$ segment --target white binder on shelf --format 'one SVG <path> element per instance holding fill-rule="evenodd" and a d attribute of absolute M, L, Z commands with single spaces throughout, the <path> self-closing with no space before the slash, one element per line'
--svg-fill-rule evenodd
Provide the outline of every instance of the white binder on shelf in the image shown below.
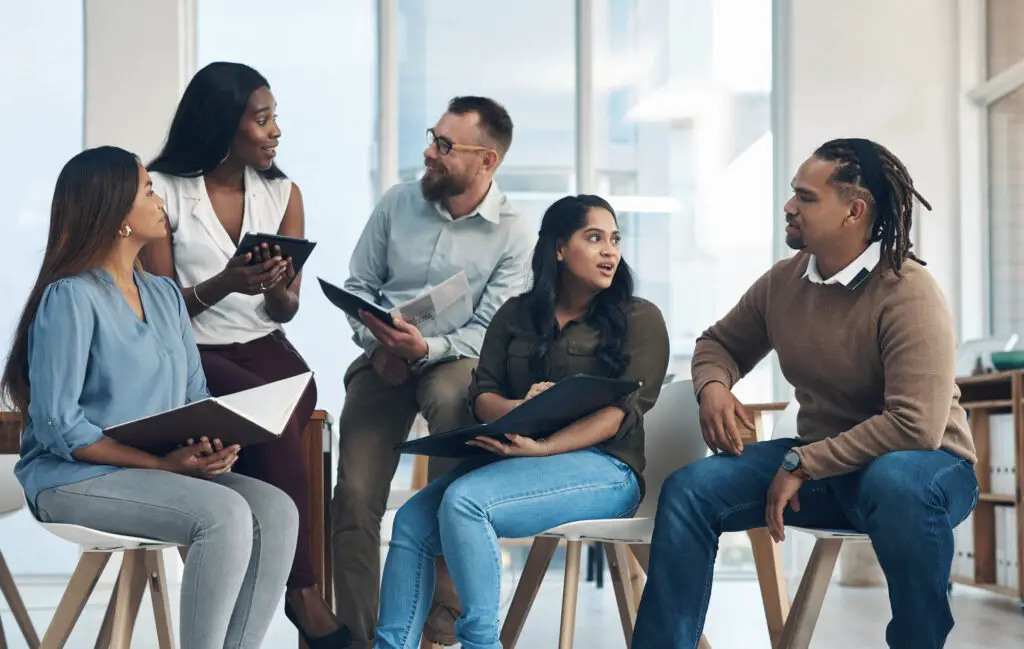
<path fill-rule="evenodd" d="M 997 495 L 1014 495 L 1016 490 L 1014 482 L 1015 474 L 1013 456 L 1014 432 L 1013 417 L 1011 413 L 991 415 L 989 421 L 989 460 L 990 492 Z"/>

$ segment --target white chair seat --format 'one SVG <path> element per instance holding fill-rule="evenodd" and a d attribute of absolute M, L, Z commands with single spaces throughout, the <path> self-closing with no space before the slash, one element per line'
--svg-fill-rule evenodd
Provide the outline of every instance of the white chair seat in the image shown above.
<path fill-rule="evenodd" d="M 551 529 L 537 536 L 560 538 L 571 541 L 580 541 L 637 544 L 650 544 L 654 526 L 654 518 L 650 517 L 623 519 L 601 519 L 572 522 Z"/>
<path fill-rule="evenodd" d="M 870 538 L 866 535 L 852 530 L 826 529 L 800 527 L 796 526 L 787 526 L 787 529 L 797 530 L 811 535 L 820 539 L 838 538 L 848 542 L 870 542 Z"/>
<path fill-rule="evenodd" d="M 177 547 L 177 544 L 155 540 L 121 535 L 103 532 L 76 525 L 38 522 L 43 528 L 58 537 L 78 545 L 86 552 L 114 552 L 126 550 L 143 549 L 147 550 Z"/>

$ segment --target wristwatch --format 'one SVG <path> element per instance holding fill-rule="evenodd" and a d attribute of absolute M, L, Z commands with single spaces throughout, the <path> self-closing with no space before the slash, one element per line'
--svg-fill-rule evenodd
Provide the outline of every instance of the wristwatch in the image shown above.
<path fill-rule="evenodd" d="M 791 449 L 783 457 L 781 468 L 786 471 L 791 473 L 802 479 L 808 479 L 809 477 L 807 473 L 801 468 L 801 457 L 796 451 Z"/>

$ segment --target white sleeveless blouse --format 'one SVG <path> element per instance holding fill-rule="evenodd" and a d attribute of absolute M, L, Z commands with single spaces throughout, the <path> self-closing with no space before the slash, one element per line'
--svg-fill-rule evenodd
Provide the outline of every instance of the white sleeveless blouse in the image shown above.
<path fill-rule="evenodd" d="M 237 249 L 215 213 L 202 177 L 186 178 L 151 172 L 154 191 L 165 200 L 172 238 L 172 246 L 176 276 L 180 286 L 191 287 L 209 279 L 222 271 Z M 196 343 L 214 345 L 249 342 L 280 329 L 280 325 L 267 315 L 264 296 L 233 293 L 192 319 Z M 279 230 L 291 192 L 292 182 L 288 179 L 265 179 L 248 166 L 245 171 L 244 211 L 241 232 L 258 232 L 276 234 Z M 205 299 L 200 289 L 199 298 Z"/>

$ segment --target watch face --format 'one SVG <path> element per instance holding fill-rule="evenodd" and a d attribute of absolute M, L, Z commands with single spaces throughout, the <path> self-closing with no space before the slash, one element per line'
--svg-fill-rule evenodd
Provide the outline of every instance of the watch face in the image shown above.
<path fill-rule="evenodd" d="M 790 450 L 785 455 L 783 459 L 782 468 L 787 471 L 793 471 L 800 465 L 800 456 L 794 451 Z"/>

